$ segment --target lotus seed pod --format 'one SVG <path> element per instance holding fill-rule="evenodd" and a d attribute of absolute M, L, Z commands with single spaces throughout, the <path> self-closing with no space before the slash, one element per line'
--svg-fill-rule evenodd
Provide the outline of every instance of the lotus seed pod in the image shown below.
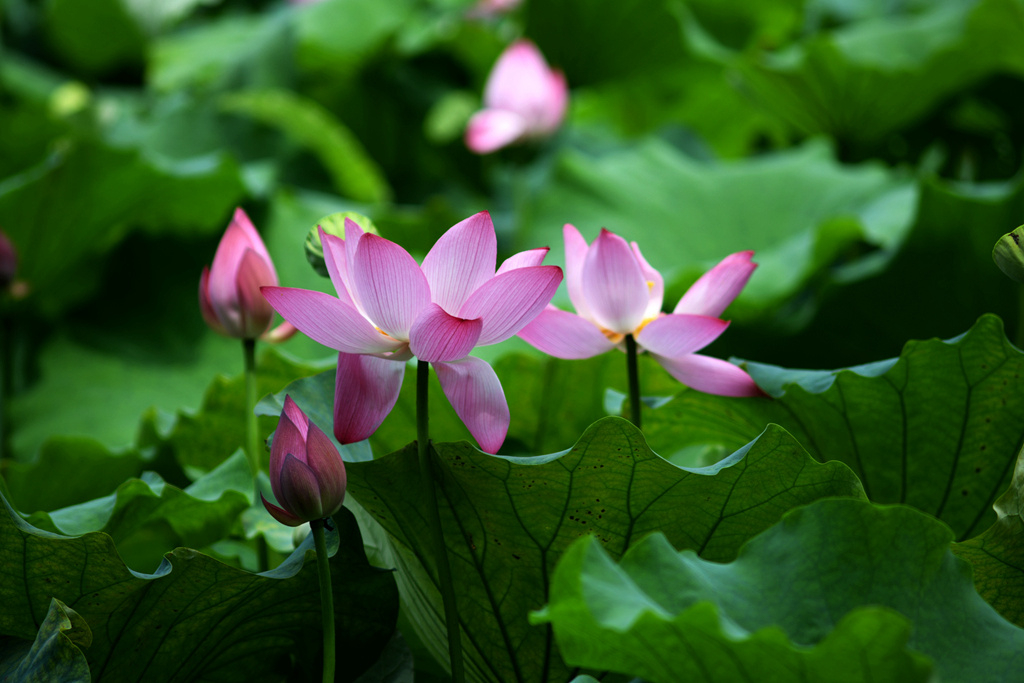
<path fill-rule="evenodd" d="M 994 261 L 1004 274 L 1018 283 L 1024 283 L 1024 233 L 1024 226 L 1020 226 L 1011 232 L 1006 234 L 997 241 L 993 249 L 992 256 Z"/>
<path fill-rule="evenodd" d="M 319 229 L 323 229 L 325 233 L 345 239 L 345 220 L 349 219 L 356 223 L 363 231 L 378 235 L 380 234 L 369 218 L 356 212 L 347 211 L 331 214 L 320 219 L 311 229 L 307 235 L 305 242 L 305 255 L 315 271 L 323 277 L 330 277 L 325 264 Z"/>

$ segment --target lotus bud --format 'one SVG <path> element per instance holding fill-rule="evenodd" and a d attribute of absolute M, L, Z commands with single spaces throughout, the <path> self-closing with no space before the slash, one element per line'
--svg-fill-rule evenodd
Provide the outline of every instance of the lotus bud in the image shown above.
<path fill-rule="evenodd" d="M 330 438 L 312 422 L 290 397 L 286 396 L 284 405 L 271 447 L 269 474 L 272 490 L 280 506 L 270 503 L 261 495 L 264 506 L 273 517 L 283 524 L 294 527 L 328 517 L 340 509 L 344 500 L 347 478 L 343 461 Z"/>
<path fill-rule="evenodd" d="M 1024 241 L 1024 226 L 1020 226 L 1011 232 L 1006 234 L 997 241 L 993 249 L 992 256 L 995 263 L 1005 275 L 1019 283 L 1024 283 Z"/>
<path fill-rule="evenodd" d="M 295 328 L 289 324 L 270 331 L 274 310 L 261 294 L 260 287 L 265 285 L 276 286 L 278 281 L 272 260 L 262 240 L 245 212 L 238 207 L 217 249 L 212 266 L 204 269 L 200 280 L 199 295 L 201 313 L 209 326 L 220 334 L 241 339 L 261 338 L 274 341 L 282 341 L 294 334 Z"/>
<path fill-rule="evenodd" d="M 331 214 L 322 218 L 310 229 L 305 241 L 305 255 L 315 271 L 324 278 L 329 277 L 329 273 L 326 267 L 319 230 L 344 240 L 345 236 L 345 223 L 346 219 L 354 221 L 364 232 L 380 235 L 380 233 L 369 218 L 356 212 L 347 211 Z"/>

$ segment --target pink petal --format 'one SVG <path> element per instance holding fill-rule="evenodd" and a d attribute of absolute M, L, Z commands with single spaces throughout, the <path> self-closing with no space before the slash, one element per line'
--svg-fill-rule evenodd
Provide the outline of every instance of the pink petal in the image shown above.
<path fill-rule="evenodd" d="M 199 299 L 201 314 L 208 326 L 216 332 L 223 335 L 228 335 L 227 331 L 219 319 L 210 301 L 209 292 L 209 267 L 204 267 L 201 277 L 199 288 Z"/>
<path fill-rule="evenodd" d="M 279 522 L 287 526 L 296 527 L 306 523 L 306 521 L 275 505 L 266 500 L 261 492 L 261 498 L 264 505 L 268 512 Z"/>
<path fill-rule="evenodd" d="M 649 298 L 648 288 L 639 264 L 626 240 L 603 228 L 600 235 L 590 247 L 583 265 L 581 283 L 593 319 L 603 327 L 617 333 L 629 334 L 643 321 Z"/>
<path fill-rule="evenodd" d="M 484 93 L 485 108 L 515 112 L 526 118 L 531 129 L 540 126 L 554 116 L 559 105 L 564 109 L 552 87 L 551 76 L 552 72 L 543 56 L 534 44 L 527 40 L 518 40 L 506 49 L 499 58 L 488 77 Z"/>
<path fill-rule="evenodd" d="M 272 260 L 258 232 L 249 218 L 243 209 L 239 207 L 234 212 L 231 225 L 235 225 L 245 233 L 249 246 L 257 252 L 263 259 L 272 264 Z M 276 285 L 276 272 L 274 277 Z"/>
<path fill-rule="evenodd" d="M 723 360 L 697 354 L 690 354 L 674 359 L 655 355 L 654 357 L 671 375 L 684 384 L 692 388 L 706 393 L 725 396 L 742 397 L 764 396 L 766 395 L 756 384 L 744 370 Z"/>
<path fill-rule="evenodd" d="M 268 252 L 259 235 L 243 210 L 236 209 L 234 216 L 219 244 L 210 270 L 209 295 L 212 304 L 222 322 L 231 329 L 227 322 L 232 310 L 237 317 L 238 298 L 237 300 L 236 275 L 246 250 L 251 249 L 264 259 L 269 268 L 270 280 L 260 284 L 277 285 L 278 281 Z"/>
<path fill-rule="evenodd" d="M 285 320 L 279 325 L 261 335 L 260 339 L 269 343 L 280 343 L 286 341 L 299 331 L 295 326 Z"/>
<path fill-rule="evenodd" d="M 729 323 L 717 318 L 686 314 L 667 314 L 647 324 L 636 337 L 637 343 L 651 353 L 671 358 L 677 358 L 701 349 L 713 341 L 728 327 Z"/>
<path fill-rule="evenodd" d="M 424 259 L 422 268 L 430 287 L 431 300 L 452 315 L 456 314 L 474 290 L 493 276 L 496 261 L 497 241 L 490 214 L 484 210 L 456 224 L 442 235 Z"/>
<path fill-rule="evenodd" d="M 475 113 L 468 122 L 465 137 L 465 143 L 470 150 L 478 154 L 487 154 L 502 148 L 516 141 L 528 133 L 528 121 L 520 114 L 513 111 L 498 109 L 485 109 Z"/>
<path fill-rule="evenodd" d="M 416 321 L 410 333 L 410 350 L 420 360 L 431 362 L 444 362 L 456 360 L 466 357 L 479 340 L 483 324 L 479 318 L 469 319 L 451 316 L 435 303 L 430 305 L 427 309 Z"/>
<path fill-rule="evenodd" d="M 459 417 L 485 452 L 496 453 L 505 439 L 510 421 L 509 409 L 500 383 L 491 366 L 484 361 L 474 357 L 468 357 L 460 361 L 434 364 L 434 367 L 443 390 Z"/>
<path fill-rule="evenodd" d="M 328 516 L 337 511 L 343 503 L 347 482 L 346 471 L 341 457 L 331 440 L 317 425 L 310 423 L 307 441 L 306 461 L 316 476 L 319 486 L 320 496 L 323 506 L 323 515 Z"/>
<path fill-rule="evenodd" d="M 334 434 L 340 443 L 346 444 L 361 441 L 372 435 L 391 411 L 398 399 L 405 372 L 405 362 L 372 356 L 339 353 L 334 400 Z"/>
<path fill-rule="evenodd" d="M 564 73 L 557 70 L 549 73 L 545 103 L 539 123 L 539 133 L 548 134 L 553 132 L 561 125 L 566 113 L 568 102 L 568 89 Z"/>
<path fill-rule="evenodd" d="M 661 311 L 664 293 L 664 280 L 660 273 L 649 264 L 643 256 L 636 242 L 631 242 L 631 248 L 645 278 L 649 289 L 649 297 L 648 305 L 645 311 L 644 319 L 648 319 L 657 317 Z"/>
<path fill-rule="evenodd" d="M 279 502 L 284 502 L 281 486 L 281 473 L 286 458 L 290 455 L 304 460 L 306 456 L 306 447 L 305 440 L 298 425 L 290 418 L 286 410 L 280 417 L 272 442 L 268 474 L 273 492 Z"/>
<path fill-rule="evenodd" d="M 246 339 L 255 339 L 265 332 L 273 322 L 274 310 L 260 292 L 260 286 L 277 284 L 272 269 L 266 261 L 253 250 L 247 249 L 238 268 L 236 279 L 241 327 L 240 336 Z"/>
<path fill-rule="evenodd" d="M 282 413 L 287 416 L 298 430 L 304 443 L 307 438 L 309 423 L 309 418 L 290 397 L 290 395 L 286 395 Z"/>
<path fill-rule="evenodd" d="M 352 305 L 358 309 L 352 297 L 352 289 L 350 281 L 345 240 L 340 239 L 336 236 L 327 234 L 318 226 L 323 250 L 325 263 L 331 280 L 341 300 Z"/>
<path fill-rule="evenodd" d="M 570 300 L 579 315 L 589 320 L 593 319 L 583 291 L 582 278 L 583 265 L 590 247 L 577 229 L 572 224 L 564 224 L 563 231 L 566 264 L 565 271 L 565 277 Z"/>
<path fill-rule="evenodd" d="M 417 317 L 431 302 L 431 292 L 427 280 L 416 261 L 399 245 L 373 234 L 365 233 L 360 238 L 353 265 L 352 275 L 357 299 L 370 319 L 382 330 L 396 339 L 408 340 L 410 328 Z"/>
<path fill-rule="evenodd" d="M 599 329 L 596 325 L 572 313 L 549 306 L 519 332 L 518 336 L 540 350 L 557 358 L 570 359 L 580 359 L 589 358 L 611 350 L 615 346 Z"/>
<path fill-rule="evenodd" d="M 555 266 L 537 266 L 514 269 L 490 279 L 475 291 L 459 312 L 460 318 L 482 318 L 483 326 L 477 345 L 493 344 L 507 339 L 517 333 L 538 315 L 550 302 L 562 279 L 561 269 Z"/>
<path fill-rule="evenodd" d="M 281 471 L 280 480 L 281 495 L 277 499 L 284 509 L 299 517 L 309 521 L 319 519 L 325 516 L 321 499 L 319 484 L 315 473 L 307 464 L 290 453 L 285 458 Z"/>
<path fill-rule="evenodd" d="M 544 259 L 549 251 L 549 247 L 542 247 L 517 253 L 505 260 L 497 270 L 496 275 L 520 268 L 538 266 L 542 265 Z"/>
<path fill-rule="evenodd" d="M 695 282 L 681 299 L 673 312 L 678 313 L 692 313 L 718 317 L 739 294 L 758 265 L 752 262 L 753 251 L 744 251 L 729 255 Z"/>
<path fill-rule="evenodd" d="M 287 320 L 312 339 L 328 347 L 348 353 L 379 353 L 396 350 L 404 346 L 403 342 L 383 335 L 355 309 L 337 298 L 325 293 L 302 289 L 278 287 L 265 287 L 260 290 L 273 307 Z"/>

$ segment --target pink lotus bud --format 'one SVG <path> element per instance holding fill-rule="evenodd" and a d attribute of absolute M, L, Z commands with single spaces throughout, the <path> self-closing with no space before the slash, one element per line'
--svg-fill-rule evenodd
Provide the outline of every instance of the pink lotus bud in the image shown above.
<path fill-rule="evenodd" d="M 0 290 L 6 289 L 14 280 L 17 268 L 17 252 L 13 244 L 1 229 L 0 231 Z"/>
<path fill-rule="evenodd" d="M 261 495 L 264 506 L 273 517 L 283 524 L 293 527 L 330 516 L 340 509 L 344 499 L 347 480 L 345 468 L 341 457 L 331 441 L 322 430 L 318 428 L 292 400 L 286 395 L 285 404 L 274 437 L 270 458 L 269 475 L 273 492 L 281 507 L 270 503 Z"/>
<path fill-rule="evenodd" d="M 201 312 L 208 325 L 217 332 L 226 336 L 244 339 L 254 339 L 262 336 L 279 341 L 288 336 L 269 331 L 275 311 L 260 293 L 260 286 L 279 284 L 271 257 L 249 218 L 242 209 L 238 208 L 219 245 L 211 268 L 204 268 L 200 281 L 199 296 Z"/>
<path fill-rule="evenodd" d="M 522 0 L 480 0 L 472 7 L 467 14 L 470 18 L 488 19 L 500 16 L 510 12 L 522 4 Z"/>
<path fill-rule="evenodd" d="M 563 72 L 550 69 L 543 56 L 532 42 L 520 39 L 504 51 L 489 75 L 484 94 L 485 108 L 472 116 L 467 127 L 465 139 L 470 150 L 480 154 L 489 153 L 515 142 L 546 137 L 555 132 L 564 119 L 568 100 L 568 90 Z"/>

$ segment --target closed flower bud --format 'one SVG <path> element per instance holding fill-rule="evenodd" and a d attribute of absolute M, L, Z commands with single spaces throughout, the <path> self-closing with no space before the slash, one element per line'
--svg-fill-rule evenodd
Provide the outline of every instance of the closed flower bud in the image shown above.
<path fill-rule="evenodd" d="M 273 517 L 283 524 L 294 527 L 328 517 L 340 509 L 344 499 L 347 481 L 346 473 L 342 458 L 327 435 L 312 422 L 290 397 L 286 396 L 285 403 L 272 444 L 269 473 L 272 490 L 280 506 L 270 503 L 261 495 L 264 506 Z"/>

